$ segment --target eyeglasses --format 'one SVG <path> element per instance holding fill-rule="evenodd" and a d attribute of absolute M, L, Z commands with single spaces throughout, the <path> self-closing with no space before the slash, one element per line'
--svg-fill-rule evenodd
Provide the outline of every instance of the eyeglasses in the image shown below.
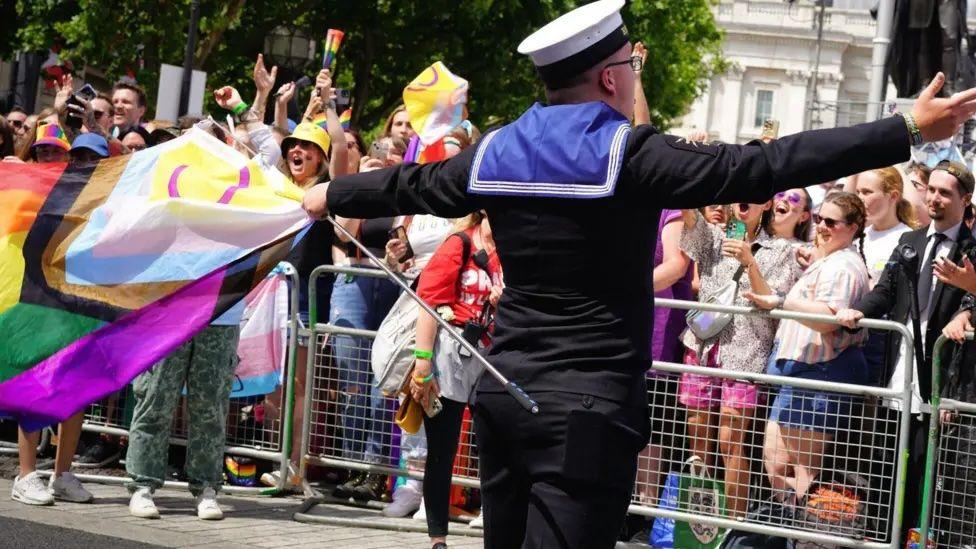
<path fill-rule="evenodd" d="M 775 201 L 780 201 L 785 199 L 789 202 L 794 205 L 799 205 L 803 201 L 803 197 L 798 193 L 793 192 L 789 193 L 785 192 L 778 192 L 774 197 Z"/>
<path fill-rule="evenodd" d="M 835 228 L 837 224 L 848 224 L 846 221 L 823 217 L 818 214 L 813 214 L 812 218 L 815 224 L 818 225 L 822 222 L 827 228 L 831 230 Z"/>
<path fill-rule="evenodd" d="M 610 63 L 604 66 L 604 68 L 608 68 L 619 65 L 629 64 L 634 72 L 638 72 L 642 70 L 643 66 L 643 60 L 641 56 L 635 55 L 628 59 L 628 60 Z"/>
<path fill-rule="evenodd" d="M 95 118 L 99 118 L 103 117 L 106 113 L 105 111 L 94 110 L 93 113 L 95 117 Z"/>
<path fill-rule="evenodd" d="M 12 128 L 18 129 L 18 130 L 24 127 L 24 122 L 19 120 L 9 120 L 8 122 L 14 127 Z"/>

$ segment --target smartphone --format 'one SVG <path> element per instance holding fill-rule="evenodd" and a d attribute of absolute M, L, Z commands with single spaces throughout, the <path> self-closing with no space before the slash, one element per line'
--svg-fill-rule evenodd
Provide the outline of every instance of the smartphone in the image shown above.
<path fill-rule="evenodd" d="M 406 244 L 406 251 L 398 260 L 399 263 L 403 263 L 414 257 L 414 251 L 413 251 L 407 236 L 407 232 L 404 226 L 401 225 L 389 231 L 389 235 L 390 239 L 397 239 Z"/>
<path fill-rule="evenodd" d="M 744 240 L 746 235 L 746 226 L 744 222 L 735 218 L 731 218 L 727 223 L 726 228 L 726 237 L 729 239 Z"/>
<path fill-rule="evenodd" d="M 762 133 L 761 138 L 766 139 L 777 139 L 779 131 L 779 121 L 772 119 L 766 119 L 763 123 L 762 129 Z"/>
<path fill-rule="evenodd" d="M 388 161 L 389 157 L 389 143 L 377 140 L 373 142 L 370 148 L 370 152 L 369 156 L 375 159 L 382 160 L 384 163 Z"/>
<path fill-rule="evenodd" d="M 428 417 L 433 417 L 442 411 L 443 407 L 442 403 L 438 396 L 432 394 L 428 400 L 428 405 L 424 407 L 424 411 Z"/>
<path fill-rule="evenodd" d="M 86 101 L 90 101 L 97 96 L 97 91 L 89 84 L 87 84 L 74 93 L 68 98 L 68 104 L 72 104 L 82 106 L 78 98 L 84 99 Z M 66 124 L 71 128 L 76 130 L 81 128 L 83 122 L 82 117 L 75 114 L 69 110 L 66 114 Z"/>
<path fill-rule="evenodd" d="M 337 112 L 341 113 L 343 111 L 350 105 L 351 101 L 351 95 L 349 90 L 340 88 L 335 88 L 336 97 L 335 101 L 336 101 Z"/>

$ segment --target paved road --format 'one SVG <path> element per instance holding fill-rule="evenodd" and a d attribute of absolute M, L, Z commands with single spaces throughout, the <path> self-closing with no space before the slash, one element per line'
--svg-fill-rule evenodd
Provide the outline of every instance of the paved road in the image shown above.
<path fill-rule="evenodd" d="M 2 535 L 0 546 L 11 548 L 36 548 L 41 549 L 52 548 L 95 549 L 145 549 L 159 546 L 119 539 L 108 536 L 93 534 L 81 531 L 48 524 L 41 524 L 25 520 L 7 518 L 0 516 L 0 531 Z"/>

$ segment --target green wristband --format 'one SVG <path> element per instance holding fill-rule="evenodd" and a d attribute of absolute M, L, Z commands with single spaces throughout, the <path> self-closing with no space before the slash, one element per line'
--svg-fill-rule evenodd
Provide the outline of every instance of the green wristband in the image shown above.
<path fill-rule="evenodd" d="M 232 110 L 232 111 L 235 115 L 240 116 L 244 111 L 248 109 L 249 106 L 244 102 L 242 102 L 235 106 Z"/>
<path fill-rule="evenodd" d="M 433 358 L 433 355 L 432 351 L 427 350 L 415 349 L 413 352 L 415 358 L 425 359 L 429 360 Z"/>

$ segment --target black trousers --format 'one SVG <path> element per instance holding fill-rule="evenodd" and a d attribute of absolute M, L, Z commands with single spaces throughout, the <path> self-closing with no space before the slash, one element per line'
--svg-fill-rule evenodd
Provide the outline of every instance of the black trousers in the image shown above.
<path fill-rule="evenodd" d="M 427 454 L 423 486 L 423 493 L 429 537 L 447 536 L 448 531 L 450 493 L 453 462 L 458 446 L 464 409 L 467 404 L 441 397 L 442 411 L 432 418 L 422 413 L 427 443 Z"/>
<path fill-rule="evenodd" d="M 540 414 L 533 415 L 523 409 L 509 395 L 501 393 L 479 393 L 474 407 L 474 420 L 479 452 L 486 548 L 491 549 L 570 549 L 600 549 L 613 547 L 625 520 L 636 474 L 637 454 L 649 441 L 649 424 L 646 403 L 623 404 L 587 395 L 558 392 L 532 393 L 540 408 Z"/>

